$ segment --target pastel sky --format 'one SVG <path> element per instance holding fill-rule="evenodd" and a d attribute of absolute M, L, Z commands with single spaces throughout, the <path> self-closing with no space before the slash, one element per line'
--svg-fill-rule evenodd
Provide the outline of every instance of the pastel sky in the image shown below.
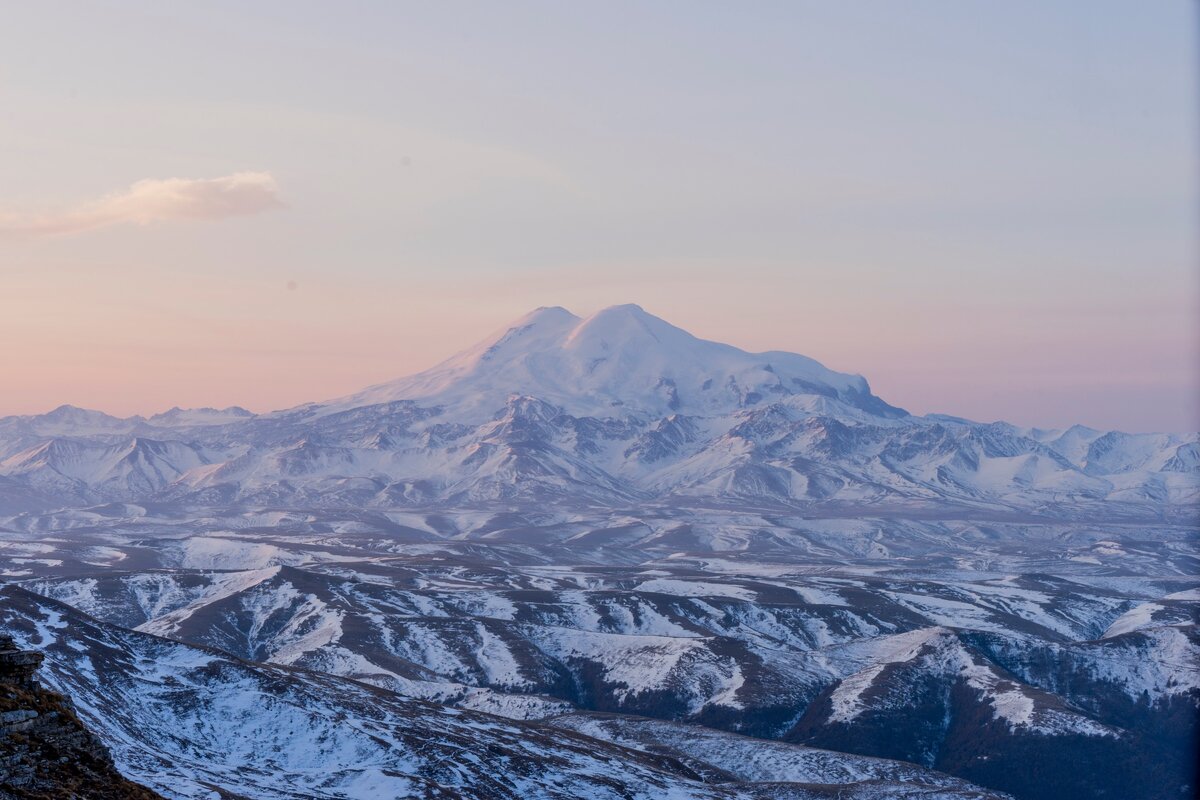
<path fill-rule="evenodd" d="M 333 397 L 427 367 L 539 305 L 563 305 L 580 314 L 631 301 L 699 335 L 754 350 L 789 349 L 868 378 L 879 395 L 910 410 L 1051 427 L 1078 423 L 1129 430 L 1196 430 L 1199 423 L 1197 64 L 1195 5 L 1187 0 L 1074 2 L 954 0 L 680 2 L 47 2 L 7 4 L 0 40 L 0 414 L 44 412 L 65 402 L 121 414 L 235 404 L 262 411 Z"/>

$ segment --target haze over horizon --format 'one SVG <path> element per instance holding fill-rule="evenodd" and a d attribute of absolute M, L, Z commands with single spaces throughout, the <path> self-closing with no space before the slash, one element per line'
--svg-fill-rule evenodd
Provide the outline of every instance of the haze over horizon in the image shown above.
<path fill-rule="evenodd" d="M 752 351 L 791 350 L 868 379 L 877 395 L 916 414 L 935 412 L 1035 426 L 1187 431 L 1200 426 L 1197 246 L 1195 17 L 1191 3 L 1093 4 L 1088 13 L 1040 4 L 764 4 L 753 14 L 701 3 L 568 9 L 540 3 L 430 7 L 366 4 L 334 17 L 319 3 L 165 8 L 152 3 L 15 7 L 0 38 L 0 276 L 5 290 L 0 325 L 0 415 L 42 413 L 65 403 L 127 416 L 183 407 L 239 405 L 260 412 L 338 396 L 430 367 L 540 305 L 562 305 L 581 315 L 631 301 L 695 335 Z"/>

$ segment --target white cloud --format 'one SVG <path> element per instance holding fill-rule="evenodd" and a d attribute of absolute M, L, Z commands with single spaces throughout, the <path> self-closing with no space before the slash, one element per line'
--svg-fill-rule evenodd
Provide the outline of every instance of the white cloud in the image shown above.
<path fill-rule="evenodd" d="M 241 172 L 213 179 L 188 179 L 176 178 L 138 181 L 125 190 L 110 194 L 74 209 L 58 213 L 38 214 L 0 212 L 0 237 L 14 238 L 70 234 L 125 223 L 146 224 L 169 220 L 213 220 L 256 213 L 283 206 L 274 178 L 268 172 Z"/>

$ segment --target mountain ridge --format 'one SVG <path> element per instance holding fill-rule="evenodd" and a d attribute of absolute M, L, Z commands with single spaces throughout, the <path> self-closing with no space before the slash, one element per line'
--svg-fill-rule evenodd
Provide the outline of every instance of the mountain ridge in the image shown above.
<path fill-rule="evenodd" d="M 754 353 L 698 338 L 634 305 L 621 305 L 581 318 L 560 307 L 543 307 L 432 368 L 340 398 L 257 415 L 239 408 L 182 410 L 122 419 L 65 405 L 43 416 L 0 417 L 0 511 L 113 502 L 268 502 L 373 507 L 538 502 L 617 506 L 632 503 L 734 502 L 789 507 L 836 503 L 878 508 L 891 504 L 983 508 L 1070 515 L 1104 513 L 1153 518 L 1182 514 L 1200 495 L 1200 435 L 1132 434 L 1074 426 L 1060 431 L 976 422 L 946 415 L 914 416 L 875 396 L 863 376 L 836 372 L 805 356 L 777 351 Z"/>

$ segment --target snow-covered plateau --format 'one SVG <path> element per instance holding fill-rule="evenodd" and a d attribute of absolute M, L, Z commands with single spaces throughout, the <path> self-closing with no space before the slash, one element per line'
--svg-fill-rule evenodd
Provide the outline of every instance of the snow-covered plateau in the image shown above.
<path fill-rule="evenodd" d="M 874 396 L 867 382 L 792 353 L 752 353 L 698 339 L 634 306 L 616 306 L 583 320 L 560 308 L 540 309 L 433 369 L 342 398 L 261 415 L 238 408 L 182 410 L 122 419 L 74 407 L 0 420 L 0 627 L 45 656 L 44 681 L 69 695 L 125 774 L 171 798 L 970 798 L 1177 798 L 1193 792 L 1200 683 L 1200 547 L 1200 435 L 1034 429 L 941 415 L 914 416 Z"/>

